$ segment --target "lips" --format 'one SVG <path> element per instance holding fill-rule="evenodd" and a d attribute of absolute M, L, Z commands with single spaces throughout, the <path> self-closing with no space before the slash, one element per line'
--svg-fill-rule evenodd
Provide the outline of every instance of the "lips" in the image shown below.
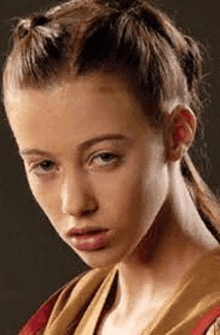
<path fill-rule="evenodd" d="M 72 239 L 72 242 L 75 248 L 81 251 L 91 250 L 98 250 L 102 249 L 106 246 L 107 242 L 107 237 L 108 229 L 96 228 L 98 229 L 92 228 L 83 228 L 81 229 L 73 229 L 69 231 L 68 236 L 68 237 Z"/>

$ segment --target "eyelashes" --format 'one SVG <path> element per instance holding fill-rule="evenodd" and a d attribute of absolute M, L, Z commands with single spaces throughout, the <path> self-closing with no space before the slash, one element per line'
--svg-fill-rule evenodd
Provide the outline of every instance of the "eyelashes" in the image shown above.
<path fill-rule="evenodd" d="M 52 160 L 44 160 L 40 162 L 31 166 L 30 167 L 29 172 L 33 172 L 37 175 L 50 174 L 48 173 L 54 172 L 56 165 Z"/>
<path fill-rule="evenodd" d="M 123 156 L 109 151 L 103 151 L 103 152 L 96 154 L 90 155 L 85 162 L 85 168 L 89 170 L 99 170 L 107 168 L 107 169 L 112 167 L 113 168 L 119 165 L 122 160 Z M 28 168 L 28 172 L 33 172 L 35 175 L 40 176 L 44 176 L 42 175 L 48 176 L 57 172 L 59 172 L 60 167 L 57 163 L 51 160 L 47 159 L 46 159 L 36 163 L 30 164 L 30 167 Z"/>
<path fill-rule="evenodd" d="M 100 167 L 104 167 L 120 161 L 121 158 L 122 157 L 116 154 L 111 152 L 106 151 L 101 153 L 100 153 L 92 157 L 89 163 L 91 166 L 94 164 Z"/>

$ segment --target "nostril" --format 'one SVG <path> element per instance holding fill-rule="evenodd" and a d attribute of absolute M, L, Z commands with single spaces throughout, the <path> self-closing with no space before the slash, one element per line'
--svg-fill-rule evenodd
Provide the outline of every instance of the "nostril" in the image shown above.
<path fill-rule="evenodd" d="M 97 206 L 92 208 L 87 208 L 83 210 L 82 215 L 87 216 L 89 216 L 93 214 L 97 211 Z"/>

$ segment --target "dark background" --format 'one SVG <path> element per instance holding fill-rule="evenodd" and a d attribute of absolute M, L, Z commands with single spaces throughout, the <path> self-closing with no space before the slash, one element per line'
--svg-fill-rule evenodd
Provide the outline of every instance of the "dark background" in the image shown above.
<path fill-rule="evenodd" d="M 32 198 L 27 186 L 20 160 L 17 154 L 15 144 L 5 118 L 2 105 L 1 104 L 0 117 L 0 335 L 16 335 L 18 330 L 36 308 L 43 301 L 55 290 L 86 267 L 64 243 L 56 235 Z M 208 72 L 207 85 L 209 87 L 211 102 L 205 109 L 204 121 L 205 141 L 199 140 L 194 154 L 195 159 L 205 170 L 205 179 L 216 193 L 220 187 L 219 131 L 220 127 L 219 102 L 220 86 L 219 69 L 220 42 L 219 44 L 220 24 L 219 14 L 220 10 L 220 2 L 216 0 L 186 0 L 182 1 L 168 0 L 161 1 L 162 6 L 180 26 L 184 27 L 194 38 L 204 43 L 209 51 L 211 64 Z M 2 65 L 7 50 L 10 27 L 10 18 L 26 14 L 43 7 L 55 4 L 55 0 L 0 0 L 0 60 Z M 200 155 L 205 148 L 206 154 Z"/>

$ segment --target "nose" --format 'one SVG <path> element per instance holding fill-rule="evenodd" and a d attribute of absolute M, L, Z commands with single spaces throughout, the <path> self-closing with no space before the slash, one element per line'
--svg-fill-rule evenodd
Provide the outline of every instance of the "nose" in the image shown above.
<path fill-rule="evenodd" d="M 62 208 L 62 212 L 76 217 L 87 216 L 92 214 L 96 212 L 98 208 L 98 203 L 94 193 L 92 189 L 91 185 L 85 176 L 74 176 L 71 174 L 63 180 L 61 196 Z"/>

